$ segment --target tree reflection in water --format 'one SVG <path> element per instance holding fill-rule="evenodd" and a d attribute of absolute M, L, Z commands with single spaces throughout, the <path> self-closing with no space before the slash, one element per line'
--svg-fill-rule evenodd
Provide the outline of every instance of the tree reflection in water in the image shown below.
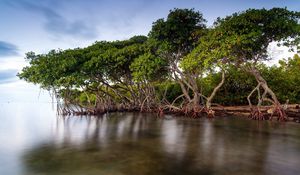
<path fill-rule="evenodd" d="M 122 113 L 115 113 L 99 117 L 59 117 L 54 131 L 55 139 L 50 140 L 46 143 L 38 145 L 23 156 L 23 160 L 26 168 L 26 174 L 99 174 L 112 175 L 125 174 L 131 175 L 156 174 L 261 174 L 296 174 L 300 172 L 297 168 L 297 164 L 300 160 L 300 133 L 294 125 L 287 130 L 285 126 L 267 122 L 259 123 L 263 126 L 258 126 L 256 121 L 251 121 L 231 118 L 210 120 L 204 119 L 193 119 L 177 118 L 165 119 L 157 118 L 151 114 Z"/>

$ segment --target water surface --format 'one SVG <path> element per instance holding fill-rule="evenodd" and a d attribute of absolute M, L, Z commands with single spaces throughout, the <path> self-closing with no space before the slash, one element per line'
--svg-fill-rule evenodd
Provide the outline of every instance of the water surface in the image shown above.
<path fill-rule="evenodd" d="M 40 174 L 105 175 L 155 175 L 165 174 L 169 175 L 180 174 L 228 174 L 232 175 L 249 174 L 300 174 L 300 125 L 295 123 L 258 122 L 235 118 L 199 119 L 175 118 L 168 116 L 164 119 L 152 114 L 122 113 L 107 114 L 101 117 L 77 117 L 73 116 L 65 117 L 57 116 L 49 103 L 32 104 L 0 103 L 0 174 L 14 174 L 35 175 Z"/>

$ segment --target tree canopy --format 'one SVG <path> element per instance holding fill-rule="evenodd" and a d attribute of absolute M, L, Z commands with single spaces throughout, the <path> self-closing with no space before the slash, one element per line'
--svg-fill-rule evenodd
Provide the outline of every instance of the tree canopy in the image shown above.
<path fill-rule="evenodd" d="M 263 119 L 259 107 L 263 104 L 271 103 L 281 119 L 285 119 L 284 112 L 275 93 L 280 93 L 276 88 L 272 90 L 267 82 L 274 83 L 267 77 L 292 73 L 291 79 L 286 82 L 288 86 L 297 86 L 292 80 L 298 82 L 298 56 L 288 60 L 281 61 L 279 67 L 269 68 L 260 62 L 271 59 L 268 53 L 268 46 L 275 41 L 280 45 L 289 47 L 291 51 L 300 48 L 300 13 L 283 8 L 261 9 L 250 9 L 217 19 L 212 27 L 207 28 L 202 13 L 193 9 L 176 9 L 171 10 L 166 18 L 161 18 L 154 22 L 148 36 L 135 36 L 129 39 L 120 41 L 99 41 L 88 47 L 63 50 L 53 50 L 45 54 L 36 54 L 32 52 L 27 53 L 25 59 L 29 61 L 29 66 L 25 67 L 18 76 L 26 81 L 41 85 L 41 87 L 52 91 L 63 100 L 63 104 L 68 107 L 67 113 L 77 111 L 87 111 L 92 114 L 107 111 L 124 110 L 155 111 L 160 113 L 167 112 L 177 112 L 198 116 L 204 112 L 211 116 L 215 115 L 211 108 L 213 101 L 221 101 L 219 91 L 228 91 L 232 94 L 237 87 L 242 92 L 249 93 L 248 98 L 254 119 Z M 249 80 L 249 84 L 245 85 L 242 81 L 236 79 L 240 76 L 246 78 L 247 73 L 253 75 L 253 79 Z M 258 96 L 256 108 L 254 108 L 251 102 L 256 91 Z M 241 103 L 241 98 L 230 98 L 239 100 L 232 103 Z M 245 93 L 242 98 L 246 100 Z"/>

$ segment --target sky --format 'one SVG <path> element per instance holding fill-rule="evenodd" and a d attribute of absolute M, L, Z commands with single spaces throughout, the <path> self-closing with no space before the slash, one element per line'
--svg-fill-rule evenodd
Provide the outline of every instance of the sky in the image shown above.
<path fill-rule="evenodd" d="M 251 8 L 260 8 L 285 7 L 291 10 L 300 11 L 300 0 L 71 0 L 0 0 L 0 102 L 32 102 L 37 101 L 48 102 L 51 100 L 47 92 L 40 90 L 38 86 L 27 83 L 18 79 L 16 75 L 22 68 L 28 64 L 24 59 L 25 53 L 31 51 L 38 53 L 45 53 L 52 49 L 63 49 L 88 46 L 96 41 L 105 40 L 120 40 L 127 39 L 135 35 L 147 35 L 153 22 L 160 18 L 166 17 L 170 9 L 177 8 L 193 8 L 203 13 L 204 18 L 208 21 L 207 25 L 211 25 L 217 17 L 224 17 L 233 13 Z M 279 56 L 289 56 L 286 52 L 274 47 L 271 52 Z"/>

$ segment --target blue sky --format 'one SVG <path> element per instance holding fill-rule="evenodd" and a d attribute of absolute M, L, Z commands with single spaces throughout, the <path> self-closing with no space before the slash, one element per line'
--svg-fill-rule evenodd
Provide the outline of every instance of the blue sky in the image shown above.
<path fill-rule="evenodd" d="M 291 10 L 300 11 L 300 1 L 296 0 L 192 0 L 71 0 L 0 0 L 0 101 L 14 101 L 27 98 L 29 102 L 36 100 L 40 91 L 37 86 L 30 85 L 17 79 L 15 75 L 26 63 L 23 59 L 25 52 L 32 51 L 39 53 L 45 53 L 51 49 L 58 48 L 67 49 L 65 48 L 83 47 L 91 44 L 98 40 L 120 40 L 128 38 L 134 35 L 147 35 L 151 27 L 152 22 L 160 18 L 166 17 L 170 9 L 177 8 L 194 8 L 202 12 L 204 16 L 208 21 L 208 25 L 212 24 L 217 17 L 223 17 L 232 13 L 250 8 L 259 8 L 286 7 Z M 48 95 L 43 99 L 48 100 Z"/>

